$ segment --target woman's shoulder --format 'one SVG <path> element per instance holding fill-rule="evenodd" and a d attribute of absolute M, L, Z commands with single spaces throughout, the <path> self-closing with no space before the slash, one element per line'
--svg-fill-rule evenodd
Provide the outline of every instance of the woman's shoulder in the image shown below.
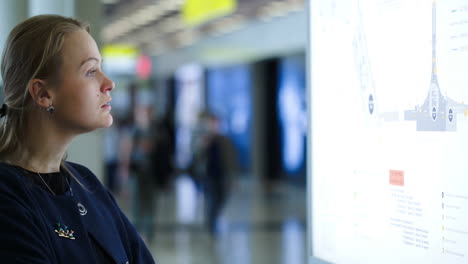
<path fill-rule="evenodd" d="M 80 194 L 88 197 L 92 197 L 96 202 L 98 201 L 103 204 L 112 204 L 115 208 L 116 204 L 114 199 L 110 193 L 97 177 L 91 170 L 84 166 L 76 163 L 70 162 L 66 162 L 68 168 L 73 175 L 81 186 L 82 188 L 73 189 L 75 192 L 79 190 Z"/>
<path fill-rule="evenodd" d="M 30 199 L 29 193 L 26 187 L 31 184 L 23 174 L 19 167 L 12 165 L 6 163 L 0 162 L 0 203 L 3 206 L 14 204 L 22 204 L 22 206 L 27 207 Z"/>
<path fill-rule="evenodd" d="M 66 164 L 68 169 L 72 170 L 72 173 L 77 173 L 80 175 L 76 175 L 84 178 L 91 177 L 95 177 L 94 173 L 89 169 L 87 167 L 80 164 L 68 161 L 66 161 L 65 164 Z"/>
<path fill-rule="evenodd" d="M 101 183 L 95 174 L 88 168 L 87 167 L 80 164 L 68 161 L 66 161 L 67 168 L 77 180 L 85 185 L 85 187 L 93 191 L 94 190 L 101 187 L 102 185 Z"/>
<path fill-rule="evenodd" d="M 1 186 L 14 187 L 18 187 L 22 186 L 25 182 L 25 180 L 21 172 L 20 168 L 13 165 L 7 164 L 9 163 L 0 162 L 0 189 L 2 187 Z"/>

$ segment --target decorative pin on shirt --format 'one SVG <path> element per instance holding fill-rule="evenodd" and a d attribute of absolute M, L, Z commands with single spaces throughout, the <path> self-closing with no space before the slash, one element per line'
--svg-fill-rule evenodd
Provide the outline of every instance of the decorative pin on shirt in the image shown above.
<path fill-rule="evenodd" d="M 79 211 L 80 215 L 83 216 L 87 214 L 87 209 L 80 203 L 77 204 Z"/>
<path fill-rule="evenodd" d="M 75 238 L 73 234 L 74 232 L 73 230 L 69 230 L 67 226 L 59 223 L 58 222 L 55 226 L 55 230 L 54 230 L 58 235 L 60 237 L 69 238 L 67 239 L 75 240 Z"/>

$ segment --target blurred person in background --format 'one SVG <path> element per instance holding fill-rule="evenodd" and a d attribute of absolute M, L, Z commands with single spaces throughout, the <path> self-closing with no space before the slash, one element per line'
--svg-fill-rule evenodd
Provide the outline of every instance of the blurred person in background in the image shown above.
<path fill-rule="evenodd" d="M 118 193 L 120 187 L 120 183 L 119 179 L 118 174 L 119 151 L 117 142 L 119 142 L 119 127 L 120 125 L 117 119 L 114 118 L 114 123 L 111 127 L 107 128 L 104 132 L 104 150 L 105 172 L 106 187 L 114 194 Z"/>
<path fill-rule="evenodd" d="M 167 191 L 172 179 L 174 172 L 174 152 L 175 148 L 174 144 L 174 131 L 172 131 L 169 117 L 167 116 L 153 122 L 152 129 L 153 138 L 152 147 L 149 155 L 151 170 L 156 186 L 158 193 Z"/>
<path fill-rule="evenodd" d="M 217 116 L 207 111 L 200 112 L 198 126 L 194 135 L 193 145 L 194 153 L 191 169 L 191 173 L 197 185 L 201 186 L 205 199 L 205 219 L 209 232 L 214 236 L 218 230 L 218 219 L 227 199 L 230 186 L 230 165 L 232 161 L 233 155 L 228 155 L 231 153 L 229 147 L 231 144 L 229 139 L 220 133 L 220 122 Z"/>
<path fill-rule="evenodd" d="M 136 114 L 137 92 L 138 87 L 135 82 L 131 82 L 127 87 L 126 91 L 129 100 L 128 111 L 126 111 L 120 121 L 119 134 L 119 140 L 117 145 L 118 151 L 117 157 L 118 161 L 118 166 L 117 173 L 120 185 L 118 196 L 126 201 L 130 198 L 130 180 L 131 154 L 133 146 L 133 138 L 136 124 L 135 121 Z"/>
<path fill-rule="evenodd" d="M 131 140 L 129 148 L 130 160 L 129 174 L 131 186 L 132 213 L 135 226 L 142 236 L 145 241 L 151 242 L 153 238 L 154 232 L 155 198 L 155 190 L 156 184 L 154 175 L 153 164 L 151 157 L 151 153 L 154 147 L 154 132 L 151 127 L 153 111 L 151 105 L 137 104 L 134 110 L 134 124 L 130 132 L 131 136 Z"/>
<path fill-rule="evenodd" d="M 2 263 L 48 264 L 55 263 L 154 263 L 152 256 L 133 226 L 122 212 L 111 195 L 90 170 L 81 165 L 65 161 L 67 147 L 76 136 L 98 129 L 111 126 L 113 119 L 110 113 L 110 92 L 115 85 L 101 70 L 102 59 L 96 43 L 89 33 L 89 26 L 74 19 L 53 15 L 42 15 L 30 18 L 17 25 L 9 34 L 2 57 L 1 70 L 4 86 L 4 102 L 0 110 L 0 210 L 0 258 Z"/>
<path fill-rule="evenodd" d="M 119 188 L 118 193 L 119 198 L 123 198 L 128 201 L 130 195 L 130 191 L 128 187 L 129 183 L 130 160 L 131 154 L 132 144 L 132 134 L 134 123 L 132 110 L 130 114 L 129 112 L 126 117 L 121 120 L 119 131 L 119 140 L 117 145 L 118 151 L 117 155 L 118 163 L 117 174 L 118 180 L 120 184 Z"/>

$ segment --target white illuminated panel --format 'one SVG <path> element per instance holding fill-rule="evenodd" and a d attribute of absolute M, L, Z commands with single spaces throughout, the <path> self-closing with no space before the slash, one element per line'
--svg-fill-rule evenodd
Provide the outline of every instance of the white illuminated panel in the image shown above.
<path fill-rule="evenodd" d="M 314 257 L 333 263 L 409 263 L 468 263 L 468 137 L 468 0 L 310 0 L 311 27 L 310 56 L 310 80 L 311 126 L 310 171 L 311 249 Z"/>
<path fill-rule="evenodd" d="M 176 100 L 175 111 L 176 133 L 176 163 L 179 168 L 187 168 L 191 162 L 193 150 L 192 149 L 192 134 L 197 124 L 199 112 L 200 113 L 204 105 L 203 94 L 203 68 L 197 64 L 186 64 L 178 69 L 176 73 Z"/>

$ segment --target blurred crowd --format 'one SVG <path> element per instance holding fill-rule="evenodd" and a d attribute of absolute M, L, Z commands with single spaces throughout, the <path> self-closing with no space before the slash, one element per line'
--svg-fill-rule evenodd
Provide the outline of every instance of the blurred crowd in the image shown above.
<path fill-rule="evenodd" d="M 219 117 L 210 112 L 205 110 L 198 113 L 197 124 L 191 132 L 191 161 L 187 167 L 181 168 L 177 166 L 176 158 L 176 125 L 173 117 L 170 113 L 156 118 L 152 105 L 131 103 L 132 114 L 124 118 L 115 120 L 113 127 L 106 130 L 105 140 L 106 166 L 106 186 L 117 196 L 127 198 L 130 202 L 130 216 L 140 234 L 146 241 L 151 242 L 155 233 L 156 201 L 159 196 L 164 195 L 172 190 L 175 179 L 180 175 L 189 175 L 199 193 L 203 195 L 205 206 L 204 219 L 207 230 L 212 234 L 216 234 L 218 218 L 227 200 L 229 191 L 238 168 L 235 150 L 230 139 L 221 133 Z"/>

